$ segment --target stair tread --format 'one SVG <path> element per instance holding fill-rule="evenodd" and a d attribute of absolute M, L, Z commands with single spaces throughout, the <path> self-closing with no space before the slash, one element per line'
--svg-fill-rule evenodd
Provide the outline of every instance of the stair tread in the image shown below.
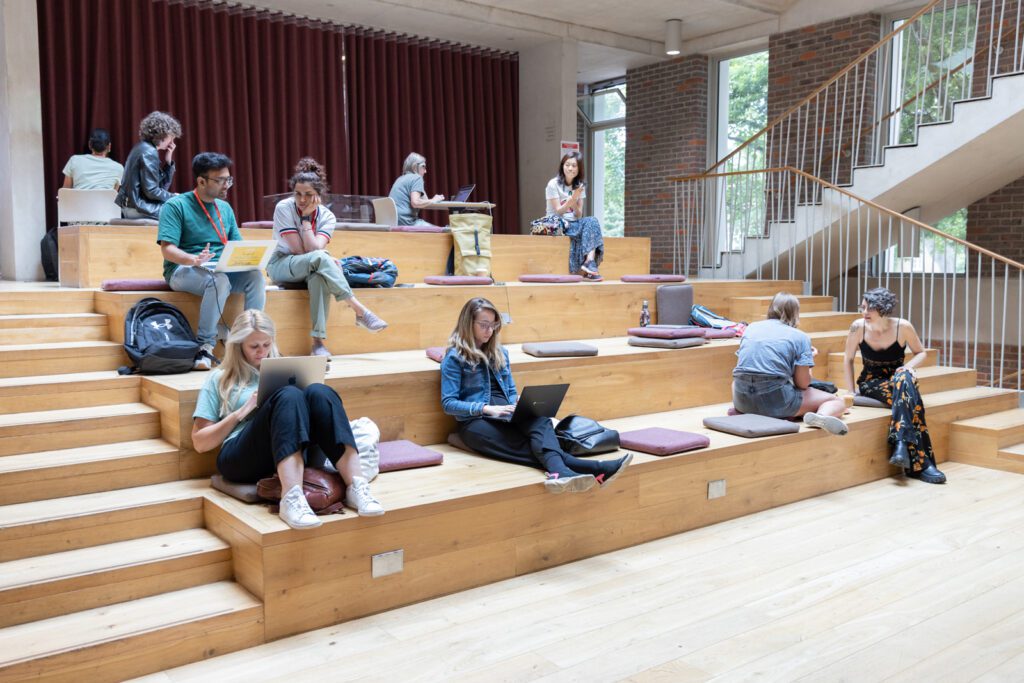
<path fill-rule="evenodd" d="M 1003 455 L 1003 453 L 1014 456 L 1024 457 L 1024 443 L 1018 443 L 1020 444 L 1015 444 L 999 449 L 999 453 Z"/>
<path fill-rule="evenodd" d="M 953 423 L 954 427 L 984 431 L 999 431 L 1019 427 L 1024 427 L 1024 409 L 1018 408 L 960 421 Z"/>
<path fill-rule="evenodd" d="M 82 494 L 59 498 L 0 506 L 0 530 L 9 528 L 110 512 L 138 507 L 199 497 L 210 490 L 209 479 L 191 479 L 88 494 Z"/>
<path fill-rule="evenodd" d="M 5 378 L 0 378 L 0 392 L 4 389 L 21 389 L 35 385 L 47 385 L 67 383 L 90 382 L 115 382 L 126 383 L 133 382 L 137 383 L 141 380 L 139 375 L 119 375 L 115 369 L 89 372 L 31 376 L 24 376 Z"/>
<path fill-rule="evenodd" d="M 70 312 L 68 313 L 44 313 L 22 314 L 0 314 L 0 326 L 8 328 L 16 328 L 18 323 L 66 323 L 70 325 L 87 324 L 107 324 L 107 315 L 100 313 Z M 33 326 L 29 324 L 23 326 Z"/>
<path fill-rule="evenodd" d="M 159 410 L 143 403 L 127 403 L 121 404 L 82 407 L 43 411 L 38 411 L 0 415 L 0 429 L 17 425 L 35 425 L 56 422 L 64 422 L 102 418 L 125 417 L 134 415 L 159 414 Z"/>
<path fill-rule="evenodd" d="M 222 581 L 144 598 L 8 627 L 0 630 L 0 667 L 107 643 L 136 635 L 228 614 L 259 608 L 261 603 L 234 581 Z"/>
<path fill-rule="evenodd" d="M 52 350 L 69 350 L 90 348 L 119 349 L 123 349 L 123 344 L 111 341 L 82 341 L 80 342 L 64 342 L 38 343 L 19 345 L 4 345 L 0 346 L 0 352 L 14 353 L 15 352 L 36 352 Z"/>
<path fill-rule="evenodd" d="M 809 311 L 800 313 L 800 318 L 810 318 L 836 316 L 858 316 L 861 314 L 854 312 L 832 311 Z"/>
<path fill-rule="evenodd" d="M 80 447 L 11 455 L 0 458 L 0 475 L 16 472 L 74 466 L 88 462 L 113 461 L 164 453 L 178 454 L 178 449 L 163 439 L 155 438 Z"/>
<path fill-rule="evenodd" d="M 834 297 L 821 295 L 795 295 L 798 300 L 802 302 L 813 301 L 832 301 Z M 758 301 L 771 302 L 774 298 L 774 296 L 740 296 L 736 297 L 730 297 L 731 300 L 736 301 Z"/>
<path fill-rule="evenodd" d="M 4 591 L 69 579 L 85 575 L 108 571 L 175 558 L 222 550 L 231 546 L 205 529 L 198 528 L 83 548 L 5 562 L 0 577 L 0 594 Z"/>

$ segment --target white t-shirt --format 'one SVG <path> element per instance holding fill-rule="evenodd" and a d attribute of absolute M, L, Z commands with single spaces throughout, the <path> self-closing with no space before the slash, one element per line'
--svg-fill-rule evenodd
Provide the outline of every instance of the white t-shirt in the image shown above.
<path fill-rule="evenodd" d="M 301 218 L 297 210 L 294 197 L 289 197 L 282 200 L 276 205 L 274 215 L 273 237 L 278 242 L 276 250 L 284 254 L 292 254 L 286 241 L 282 238 L 283 234 L 291 233 L 298 234 L 301 224 Z M 326 235 L 328 244 L 332 237 L 336 222 L 336 216 L 326 207 L 321 205 L 317 208 L 316 219 L 314 228 L 317 235 Z"/>
<path fill-rule="evenodd" d="M 112 189 L 121 182 L 124 172 L 124 167 L 119 163 L 107 157 L 98 157 L 91 154 L 72 155 L 64 168 L 63 174 L 72 178 L 74 189 Z"/>
<path fill-rule="evenodd" d="M 549 181 L 545 189 L 545 200 L 557 199 L 556 207 L 568 200 L 572 193 L 572 189 L 562 184 L 560 176 L 556 176 Z M 578 219 L 574 211 L 568 211 L 561 215 L 564 219 L 572 221 Z M 581 199 L 585 199 L 586 195 L 585 188 L 581 193 Z M 547 214 L 551 215 L 555 212 L 547 208 Z"/>

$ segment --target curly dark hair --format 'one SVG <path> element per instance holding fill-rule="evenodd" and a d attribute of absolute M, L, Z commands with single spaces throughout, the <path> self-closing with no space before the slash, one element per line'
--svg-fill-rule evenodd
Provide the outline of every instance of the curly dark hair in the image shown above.
<path fill-rule="evenodd" d="M 140 123 L 139 132 L 139 139 L 155 144 L 169 135 L 175 138 L 181 137 L 182 133 L 181 124 L 172 116 L 164 112 L 154 111 L 143 118 Z"/>
<path fill-rule="evenodd" d="M 294 175 L 290 178 L 289 185 L 290 189 L 294 190 L 297 184 L 302 183 L 309 184 L 317 193 L 321 195 L 325 194 L 328 190 L 326 179 L 326 171 L 324 165 L 310 157 L 304 157 L 296 163 Z"/>
<path fill-rule="evenodd" d="M 883 287 L 867 290 L 862 297 L 868 309 L 876 311 L 880 315 L 884 317 L 890 315 L 897 305 L 897 298 L 893 292 Z"/>

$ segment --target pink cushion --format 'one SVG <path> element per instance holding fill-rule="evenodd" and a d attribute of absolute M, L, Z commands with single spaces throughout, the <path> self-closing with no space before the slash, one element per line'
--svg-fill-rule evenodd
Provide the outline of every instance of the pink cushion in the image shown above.
<path fill-rule="evenodd" d="M 428 276 L 423 279 L 425 283 L 433 285 L 491 285 L 492 281 L 490 277 L 476 276 L 434 275 L 436 276 Z"/>
<path fill-rule="evenodd" d="M 433 346 L 426 348 L 425 353 L 428 358 L 439 363 L 443 360 L 446 352 L 446 347 Z"/>
<path fill-rule="evenodd" d="M 718 339 L 735 338 L 737 335 L 735 329 L 725 329 L 721 330 L 709 328 L 705 328 L 705 336 L 709 339 Z"/>
<path fill-rule="evenodd" d="M 247 222 L 243 222 L 240 227 L 244 229 L 250 228 L 255 229 L 273 229 L 274 226 L 273 221 L 251 221 Z"/>
<path fill-rule="evenodd" d="M 519 281 L 529 283 L 572 283 L 581 282 L 584 278 L 580 275 L 558 274 L 526 274 L 518 276 Z"/>
<path fill-rule="evenodd" d="M 112 279 L 102 281 L 101 285 L 101 289 L 105 291 L 171 291 L 170 287 L 166 281 L 162 279 Z"/>
<path fill-rule="evenodd" d="M 688 432 L 657 427 L 620 432 L 620 447 L 629 450 L 636 450 L 655 455 L 663 456 L 707 447 L 710 443 L 710 439 L 704 435 Z"/>
<path fill-rule="evenodd" d="M 658 282 L 662 283 L 666 282 L 675 283 L 683 282 L 687 279 L 683 275 L 665 274 L 627 274 L 620 278 L 622 282 Z"/>
<path fill-rule="evenodd" d="M 444 227 L 431 225 L 412 225 L 410 226 L 392 226 L 388 229 L 392 232 L 427 233 L 442 233 L 447 231 Z"/>
<path fill-rule="evenodd" d="M 698 337 L 705 337 L 705 328 L 684 326 L 676 327 L 667 327 L 649 326 L 647 327 L 637 327 L 628 329 L 628 334 L 632 336 L 662 339 L 678 339 Z"/>
<path fill-rule="evenodd" d="M 443 454 L 433 450 L 425 448 L 407 440 L 380 442 L 379 447 L 380 459 L 379 472 L 387 472 L 443 464 Z"/>

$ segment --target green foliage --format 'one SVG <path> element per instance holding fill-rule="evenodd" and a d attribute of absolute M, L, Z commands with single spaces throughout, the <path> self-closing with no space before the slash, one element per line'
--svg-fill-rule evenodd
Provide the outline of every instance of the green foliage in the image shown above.
<path fill-rule="evenodd" d="M 764 127 L 767 122 L 768 52 L 764 51 L 728 60 L 727 83 L 720 83 L 720 88 L 728 88 L 728 151 L 735 150 Z M 756 236 L 764 233 L 766 212 L 765 207 L 765 176 L 761 174 L 731 177 L 724 189 L 726 196 L 726 220 L 732 234 L 731 247 L 741 250 L 744 236 Z M 743 170 L 765 167 L 765 138 L 762 136 L 730 160 L 726 170 Z"/>

